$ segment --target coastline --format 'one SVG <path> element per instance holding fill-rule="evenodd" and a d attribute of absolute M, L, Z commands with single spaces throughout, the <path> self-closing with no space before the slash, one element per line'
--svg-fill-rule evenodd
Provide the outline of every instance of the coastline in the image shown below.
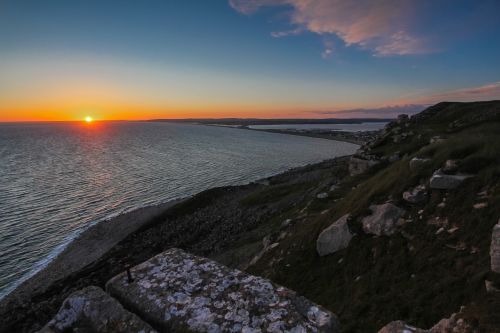
<path fill-rule="evenodd" d="M 327 131 L 307 130 L 295 131 L 297 130 L 279 129 L 262 129 L 250 128 L 249 125 L 231 125 L 196 123 L 199 125 L 219 127 L 243 130 L 247 130 L 285 135 L 301 136 L 306 137 L 349 143 L 358 145 L 362 145 L 374 139 L 381 130 L 373 131 L 360 131 L 356 132 L 340 131 Z"/>
<path fill-rule="evenodd" d="M 15 287 L 0 298 L 0 309 L 3 305 L 13 301 L 19 301 L 44 292 L 50 285 L 57 281 L 65 278 L 97 260 L 114 246 L 129 235 L 142 228 L 173 206 L 186 200 L 186 199 L 175 199 L 161 204 L 141 207 L 98 222 L 84 230 L 66 244 L 62 250 L 52 259 L 25 279 L 18 283 Z"/>
<path fill-rule="evenodd" d="M 155 243 L 162 228 L 168 230 L 168 239 L 168 247 L 176 247 L 185 248 L 197 254 L 219 259 L 228 266 L 244 267 L 261 249 L 261 240 L 265 235 L 259 235 L 258 241 L 241 253 L 234 251 L 234 244 L 239 239 L 245 238 L 248 233 L 260 233 L 259 226 L 272 215 L 280 215 L 282 211 L 304 199 L 304 194 L 296 188 L 304 182 L 313 183 L 326 174 L 337 173 L 343 178 L 347 171 L 346 162 L 350 154 L 289 169 L 274 175 L 268 176 L 247 184 L 212 188 L 201 192 L 190 197 L 155 206 L 144 207 L 95 224 L 84 231 L 66 246 L 64 250 L 43 268 L 18 286 L 0 300 L 0 315 L 6 320 L 0 327 L 0 332 L 12 330 L 26 332 L 37 330 L 59 307 L 60 303 L 70 292 L 88 285 L 100 285 L 113 276 L 123 271 L 128 264 L 134 265 L 145 260 L 162 251 Z M 249 207 L 240 207 L 242 202 L 263 191 L 272 191 L 283 186 L 290 186 L 294 198 L 282 198 L 276 203 L 260 202 Z M 248 226 L 243 225 L 239 222 L 242 218 L 248 220 Z M 200 224 L 212 224 L 206 231 Z M 222 226 L 226 230 L 216 230 Z"/>

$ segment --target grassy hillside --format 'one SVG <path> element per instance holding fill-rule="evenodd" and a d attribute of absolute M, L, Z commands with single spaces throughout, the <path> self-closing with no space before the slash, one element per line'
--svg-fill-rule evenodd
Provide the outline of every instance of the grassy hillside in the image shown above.
<path fill-rule="evenodd" d="M 363 148 L 364 153 L 381 158 L 382 162 L 364 174 L 343 179 L 327 199 L 312 199 L 290 209 L 286 215 L 292 219 L 291 225 L 280 238 L 277 246 L 267 251 L 262 258 L 249 268 L 249 272 L 268 277 L 299 292 L 330 309 L 339 316 L 345 332 L 374 332 L 392 320 L 400 319 L 426 329 L 466 305 L 463 315 L 487 332 L 500 331 L 500 300 L 485 293 L 484 279 L 500 281 L 490 270 L 489 250 L 493 225 L 500 219 L 500 101 L 473 103 L 440 103 L 401 123 L 393 123 L 380 139 Z M 426 201 L 418 204 L 409 204 L 402 199 L 402 192 L 420 184 L 427 184 L 434 171 L 443 166 L 447 160 L 456 160 L 459 173 L 475 175 L 455 190 L 430 190 Z M 377 237 L 363 233 L 359 219 L 366 214 L 370 205 L 389 201 L 406 210 L 404 223 L 394 235 Z M 326 227 L 348 212 L 353 216 L 350 227 L 357 234 L 346 249 L 320 258 L 315 249 L 317 236 Z M 413 157 L 430 158 L 429 162 L 416 169 L 410 169 L 409 162 Z M 399 160 L 391 162 L 386 160 L 395 154 L 399 155 Z M 246 202 L 251 203 L 258 198 L 249 198 Z M 263 192 L 260 198 L 267 198 Z"/>

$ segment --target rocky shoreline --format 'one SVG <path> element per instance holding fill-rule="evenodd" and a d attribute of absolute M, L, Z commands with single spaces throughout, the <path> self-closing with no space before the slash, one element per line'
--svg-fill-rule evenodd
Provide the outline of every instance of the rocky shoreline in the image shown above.
<path fill-rule="evenodd" d="M 113 247 L 125 238 L 134 232 L 144 227 L 151 221 L 173 206 L 185 200 L 178 199 L 170 201 L 162 204 L 138 208 L 137 209 L 100 222 L 92 226 L 85 230 L 74 239 L 52 260 L 47 265 L 17 286 L 15 289 L 0 299 L 0 308 L 5 304 L 15 300 L 20 300 L 29 298 L 34 294 L 38 294 L 42 293 L 52 284 L 56 281 L 63 279 L 76 272 L 98 259 Z"/>
<path fill-rule="evenodd" d="M 172 247 L 181 247 L 193 253 L 214 258 L 236 267 L 245 267 L 261 249 L 261 238 L 267 234 L 268 230 L 258 231 L 256 244 L 242 255 L 231 253 L 231 248 L 251 231 L 256 229 L 271 217 L 278 215 L 290 205 L 296 204 L 302 200 L 303 194 L 295 192 L 290 198 L 277 198 L 268 203 L 264 201 L 258 204 L 242 205 L 241 201 L 248 200 L 251 195 L 263 190 L 287 187 L 300 187 L 302 181 L 307 180 L 311 182 L 318 181 L 323 173 L 331 174 L 331 170 L 337 169 L 338 178 L 343 177 L 347 171 L 347 157 L 339 158 L 298 168 L 246 185 L 215 188 L 178 202 L 140 209 L 118 217 L 114 220 L 98 224 L 89 229 L 69 245 L 67 249 L 43 270 L 28 280 L 0 301 L 0 314 L 3 318 L 0 328 L 0 332 L 32 332 L 41 328 L 57 311 L 63 300 L 74 291 L 93 285 L 104 287 L 107 280 L 124 270 L 128 266 L 136 264 Z"/>

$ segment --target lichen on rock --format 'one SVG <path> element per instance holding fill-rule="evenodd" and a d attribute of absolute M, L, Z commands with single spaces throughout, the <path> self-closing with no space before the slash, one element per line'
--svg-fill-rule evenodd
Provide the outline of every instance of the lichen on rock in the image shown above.
<path fill-rule="evenodd" d="M 101 289 L 97 287 L 91 286 L 71 294 L 64 302 L 56 315 L 39 333 L 85 332 L 105 333 L 118 332 L 130 332 L 157 333 L 154 329 L 134 314 L 125 310 L 121 304 L 107 294 Z"/>
<path fill-rule="evenodd" d="M 122 273 L 108 281 L 106 288 L 114 296 L 150 322 L 165 329 L 185 328 L 200 332 L 339 332 L 339 326 L 336 316 L 330 312 L 283 287 L 278 286 L 263 278 L 250 275 L 241 271 L 229 268 L 210 260 L 192 255 L 178 249 L 170 249 L 133 268 L 131 272 L 134 280 L 129 282 L 126 274 Z"/>

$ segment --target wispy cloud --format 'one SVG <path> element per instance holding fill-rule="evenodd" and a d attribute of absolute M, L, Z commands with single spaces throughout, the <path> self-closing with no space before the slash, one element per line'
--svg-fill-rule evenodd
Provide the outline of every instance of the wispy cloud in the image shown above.
<path fill-rule="evenodd" d="M 444 101 L 467 102 L 486 100 L 493 100 L 500 99 L 500 80 L 499 82 L 487 83 L 482 85 L 439 92 L 439 93 L 420 91 L 395 100 L 393 100 L 393 104 L 401 105 L 404 104 L 433 104 Z"/>
<path fill-rule="evenodd" d="M 329 115 L 341 118 L 348 118 L 346 117 L 357 118 L 361 117 L 370 118 L 394 118 L 401 114 L 406 114 L 410 115 L 415 114 L 425 109 L 430 104 L 407 104 L 403 105 L 396 105 L 386 106 L 374 108 L 362 108 L 341 110 L 323 111 L 311 111 L 311 113 L 322 115 Z"/>
<path fill-rule="evenodd" d="M 299 28 L 291 29 L 293 30 L 281 31 L 271 32 L 271 36 L 277 38 L 285 37 L 289 36 L 298 35 L 304 31 L 302 28 L 298 27 Z"/>
<path fill-rule="evenodd" d="M 415 13 L 413 0 L 359 0 L 355 1 L 349 0 L 229 0 L 230 5 L 236 10 L 247 15 L 254 13 L 260 8 L 266 6 L 286 6 L 292 9 L 289 22 L 298 28 L 290 31 L 298 32 L 305 30 L 321 35 L 335 35 L 342 40 L 348 46 L 357 46 L 371 51 L 377 56 L 407 55 L 432 52 L 425 39 L 411 33 L 410 25 Z M 273 35 L 281 37 L 291 34 L 286 32 L 280 33 L 274 32 Z"/>
<path fill-rule="evenodd" d="M 484 99 L 500 99 L 500 82 L 491 83 L 476 87 L 472 87 L 455 90 L 441 93 L 429 96 L 429 99 L 433 101 L 441 101 L 445 100 L 450 101 L 470 101 Z"/>
<path fill-rule="evenodd" d="M 333 55 L 335 44 L 333 41 L 329 40 L 324 40 L 323 45 L 324 45 L 324 49 L 321 55 L 323 59 L 327 59 L 331 57 Z"/>

